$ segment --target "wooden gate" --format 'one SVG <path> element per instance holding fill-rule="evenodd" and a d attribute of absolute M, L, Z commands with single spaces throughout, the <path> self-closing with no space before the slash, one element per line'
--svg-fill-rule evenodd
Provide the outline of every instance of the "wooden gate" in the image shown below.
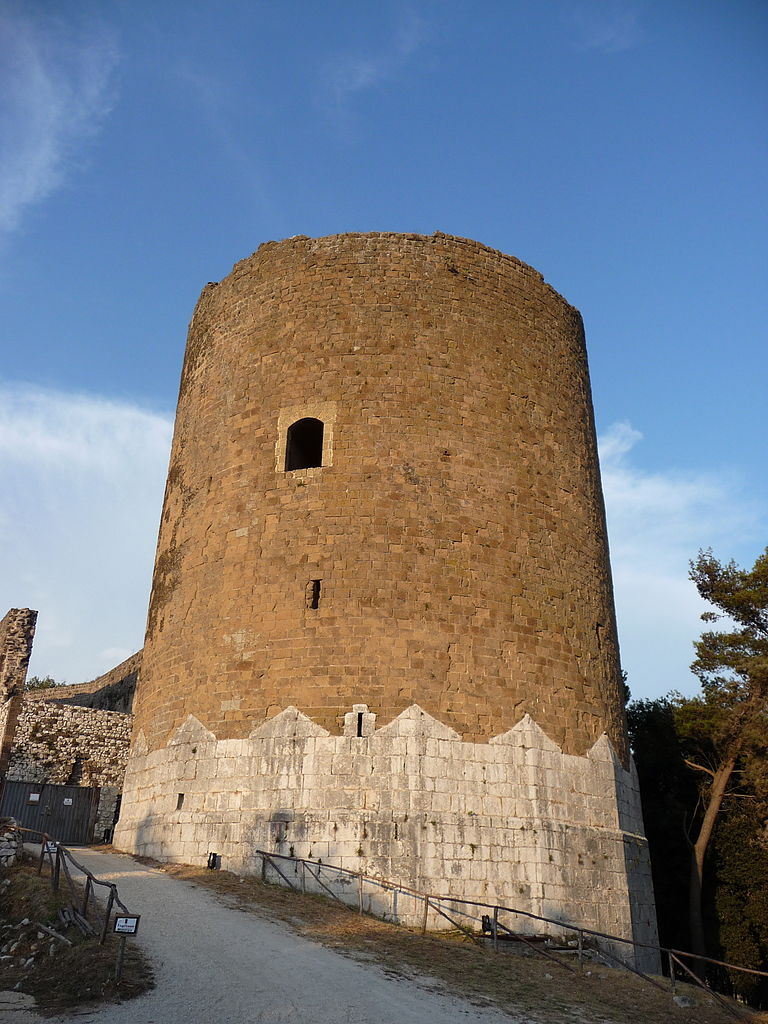
<path fill-rule="evenodd" d="M 66 844 L 86 844 L 92 841 L 100 791 L 98 788 L 92 788 L 23 782 L 6 781 L 3 788 L 2 800 L 0 804 L 0 816 L 9 816 L 15 818 L 21 826 L 47 833 L 51 838 Z"/>

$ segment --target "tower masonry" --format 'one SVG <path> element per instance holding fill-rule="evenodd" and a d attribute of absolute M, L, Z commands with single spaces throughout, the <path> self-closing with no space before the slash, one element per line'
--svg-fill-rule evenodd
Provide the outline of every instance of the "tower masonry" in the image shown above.
<path fill-rule="evenodd" d="M 404 882 L 415 889 L 495 902 L 645 941 L 655 941 L 654 907 L 636 781 L 627 746 L 605 526 L 582 319 L 531 267 L 480 244 L 453 236 L 375 233 L 270 241 L 201 294 L 190 326 L 160 533 L 118 845 L 161 858 L 201 863 L 214 850 L 233 871 L 260 870 L 256 849 L 289 853 Z M 421 911 L 405 901 L 386 911 L 406 921 Z"/>

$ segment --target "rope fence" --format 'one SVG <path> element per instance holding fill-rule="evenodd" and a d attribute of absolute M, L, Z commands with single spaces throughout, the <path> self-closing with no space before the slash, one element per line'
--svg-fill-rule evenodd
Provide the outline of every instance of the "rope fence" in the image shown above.
<path fill-rule="evenodd" d="M 121 982 L 127 936 L 136 934 L 140 915 L 132 913 L 120 898 L 116 884 L 98 878 L 84 865 L 75 859 L 70 850 L 44 832 L 15 825 L 14 831 L 39 837 L 40 850 L 37 860 L 37 874 L 41 877 L 45 864 L 49 866 L 52 889 L 57 893 L 61 890 L 62 874 L 68 889 L 71 902 L 69 906 L 60 910 L 59 915 L 64 926 L 75 925 L 86 938 L 98 936 L 101 946 L 105 943 L 112 923 L 112 931 L 119 935 L 115 969 L 115 982 Z M 96 896 L 96 886 L 106 889 L 106 907 L 102 906 Z M 84 880 L 73 878 L 73 871 L 80 873 Z"/>
<path fill-rule="evenodd" d="M 587 942 L 592 941 L 596 953 L 607 962 L 635 974 L 651 985 L 664 991 L 664 986 L 655 978 L 640 970 L 605 945 L 624 947 L 633 956 L 636 950 L 653 951 L 668 970 L 671 995 L 676 995 L 678 977 L 695 984 L 716 1000 L 723 1009 L 739 1020 L 750 1020 L 693 968 L 707 964 L 746 974 L 768 978 L 768 972 L 752 969 L 679 950 L 641 942 L 508 906 L 463 899 L 453 896 L 426 893 L 402 884 L 374 877 L 353 869 L 259 849 L 255 854 L 261 858 L 261 878 L 267 882 L 267 866 L 271 867 L 289 887 L 299 891 L 307 891 L 307 873 L 329 896 L 347 908 L 351 904 L 331 889 L 332 879 L 326 874 L 327 882 L 320 879 L 321 872 L 333 873 L 336 877 L 347 876 L 354 885 L 358 913 L 364 913 L 364 888 L 366 884 L 391 893 L 400 893 L 422 903 L 421 933 L 426 935 L 430 912 L 443 917 L 475 944 L 483 945 L 482 935 L 490 935 L 493 951 L 498 953 L 500 933 L 522 943 L 536 953 L 553 961 L 566 970 L 577 973 L 572 965 L 499 921 L 502 914 L 553 925 L 564 932 L 575 934 L 575 950 L 579 969 L 583 968 L 588 948 Z M 289 877 L 290 871 L 283 871 L 276 861 L 294 863 L 294 876 L 300 876 L 299 884 L 294 884 Z M 460 921 L 458 917 L 466 918 L 479 928 L 481 938 L 475 929 Z M 472 913 L 469 907 L 481 913 Z"/>

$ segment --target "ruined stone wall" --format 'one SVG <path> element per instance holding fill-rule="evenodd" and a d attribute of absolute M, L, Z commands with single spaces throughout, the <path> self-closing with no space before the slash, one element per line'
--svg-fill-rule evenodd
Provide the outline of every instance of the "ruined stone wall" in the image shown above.
<path fill-rule="evenodd" d="M 584 753 L 606 729 L 622 759 L 627 757 L 611 585 L 581 316 L 535 271 L 512 257 L 460 237 L 379 234 L 269 242 L 201 295 L 189 332 L 135 714 L 151 748 L 161 746 L 190 712 L 221 738 L 240 738 L 290 703 L 336 734 L 346 708 L 364 701 L 384 724 L 415 702 L 471 740 L 487 739 L 531 714 L 569 753 Z M 324 421 L 323 466 L 285 472 L 286 430 L 304 416 Z M 319 606 L 311 608 L 306 588 L 320 580 Z"/>
<path fill-rule="evenodd" d="M 261 870 L 257 850 L 294 855 L 399 882 L 419 891 L 496 903 L 644 942 L 657 942 L 650 870 L 634 768 L 624 770 L 605 735 L 583 756 L 567 755 L 527 716 L 512 729 L 483 743 L 463 743 L 457 733 L 413 705 L 385 727 L 375 730 L 375 716 L 359 705 L 346 715 L 345 735 L 336 737 L 291 707 L 240 740 L 219 740 L 191 716 L 163 748 L 149 752 L 140 733 L 126 777 L 124 809 L 114 842 L 144 856 L 203 865 L 211 851 L 222 855 L 222 867 L 242 874 Z M 366 888 L 366 908 L 415 926 L 421 923 L 422 902 Z M 546 925 L 528 922 L 529 932 L 552 931 Z M 429 927 L 447 926 L 436 914 Z M 360 713 L 365 736 L 356 735 Z M 332 886 L 334 875 L 324 874 L 324 882 Z"/>
<path fill-rule="evenodd" d="M 34 636 L 38 612 L 30 609 L 10 609 L 0 622 L 0 785 L 6 776 L 18 718 Z"/>
<path fill-rule="evenodd" d="M 106 673 L 88 682 L 31 690 L 26 693 L 27 700 L 52 702 L 126 713 L 131 713 L 135 690 L 140 674 L 142 653 L 140 650 Z"/>
<path fill-rule="evenodd" d="M 29 661 L 31 654 L 37 617 L 37 612 L 30 609 L 10 609 L 0 622 L 0 699 L 6 699 L 23 691 Z"/>
<path fill-rule="evenodd" d="M 129 714 L 49 703 L 25 696 L 22 700 L 9 761 L 7 780 L 94 787 L 101 788 L 95 831 L 98 838 L 112 825 L 116 800 L 121 791 L 128 753 L 132 719 Z"/>

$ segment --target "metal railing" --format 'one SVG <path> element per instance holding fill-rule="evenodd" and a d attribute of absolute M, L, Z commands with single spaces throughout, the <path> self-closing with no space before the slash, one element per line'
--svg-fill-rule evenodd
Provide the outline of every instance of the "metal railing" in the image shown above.
<path fill-rule="evenodd" d="M 69 849 L 44 832 L 15 825 L 14 831 L 39 837 L 40 849 L 37 864 L 37 874 L 41 877 L 46 860 L 50 868 L 50 877 L 53 891 L 59 893 L 62 873 L 68 886 L 71 902 L 70 907 L 60 912 L 64 926 L 75 925 L 85 937 L 98 937 L 102 946 L 106 941 L 115 908 L 119 909 L 128 918 L 138 920 L 140 916 L 131 912 L 119 897 L 116 884 L 98 878 L 85 866 L 76 860 Z M 127 935 L 120 933 L 115 968 L 115 982 L 121 981 Z M 97 886 L 108 890 L 105 909 L 95 897 Z M 71 868 L 78 872 L 85 878 L 84 884 L 78 878 L 82 893 L 76 884 Z M 95 928 L 89 919 L 89 912 L 99 926 Z"/>
<path fill-rule="evenodd" d="M 354 879 L 358 912 L 364 914 L 364 885 L 368 884 L 393 893 L 402 893 L 423 902 L 421 933 L 426 934 L 430 910 L 446 919 L 475 944 L 484 945 L 474 930 L 456 919 L 458 915 L 480 924 L 481 934 L 490 933 L 493 951 L 498 952 L 500 931 L 571 972 L 577 973 L 573 966 L 502 923 L 499 919 L 501 913 L 548 924 L 576 935 L 576 951 L 579 969 L 583 968 L 587 950 L 585 939 L 594 940 L 596 953 L 606 961 L 633 973 L 660 990 L 667 991 L 660 982 L 605 948 L 606 943 L 631 947 L 630 952 L 637 950 L 653 951 L 658 957 L 660 965 L 666 958 L 671 994 L 675 996 L 679 972 L 681 978 L 699 986 L 718 1002 L 724 1010 L 740 1020 L 750 1019 L 736 1009 L 731 1002 L 718 992 L 685 961 L 693 961 L 693 965 L 705 963 L 747 974 L 768 978 L 768 972 L 747 968 L 688 952 L 637 941 L 512 907 L 423 892 L 403 884 L 367 875 L 363 872 L 319 861 L 261 850 L 255 850 L 262 862 L 261 877 L 266 882 L 267 865 L 271 866 L 290 888 L 306 892 L 306 873 L 330 896 L 345 907 L 351 905 L 320 878 L 321 870 Z M 289 861 L 296 865 L 295 875 L 301 865 L 301 882 L 296 886 L 275 861 Z M 477 908 L 482 912 L 479 916 L 461 908 Z"/>

